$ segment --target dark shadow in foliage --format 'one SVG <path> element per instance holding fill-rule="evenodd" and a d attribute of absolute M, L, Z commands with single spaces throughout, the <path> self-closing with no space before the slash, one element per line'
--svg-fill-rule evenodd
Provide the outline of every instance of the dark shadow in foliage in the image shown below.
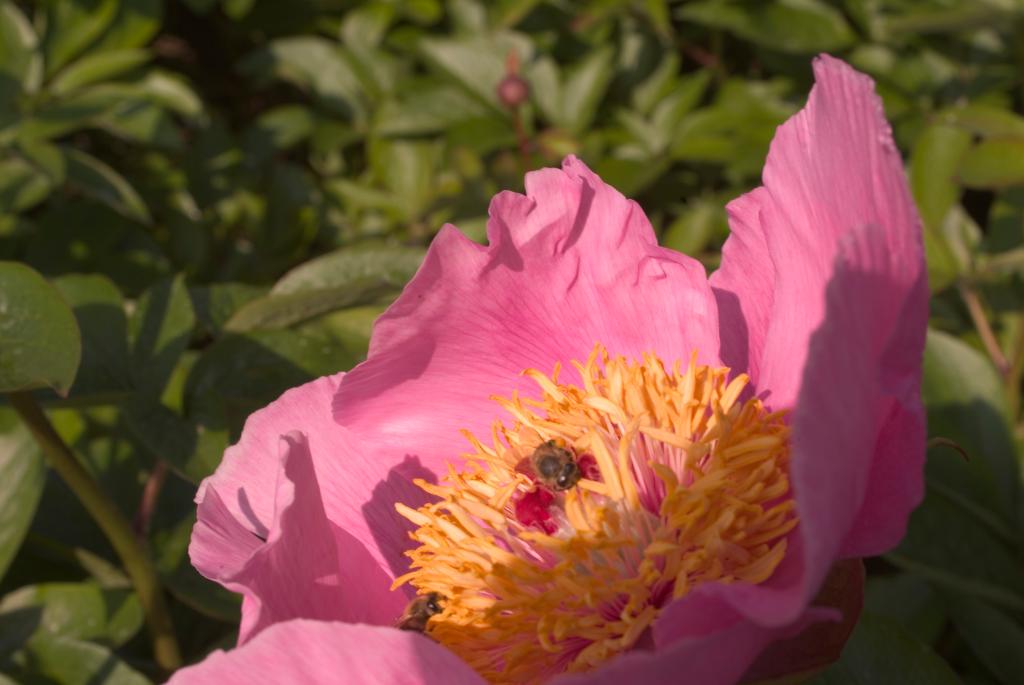
<path fill-rule="evenodd" d="M 159 394 L 166 385 L 180 356 L 187 346 L 191 332 L 191 326 L 188 331 L 180 333 L 170 340 L 161 340 L 162 329 L 167 323 L 168 317 L 171 312 L 171 301 L 175 294 L 175 279 L 166 279 L 147 290 L 148 298 L 142 321 L 138 329 L 133 352 L 138 385 L 140 390 L 153 394 Z M 172 327 L 179 322 L 171 322 Z M 179 293 L 179 296 L 188 297 Z"/>
<path fill-rule="evenodd" d="M 5 612 L 0 615 L 0 668 L 5 667 L 9 656 L 22 647 L 27 640 L 39 629 L 42 621 L 42 606 L 28 606 Z"/>
<path fill-rule="evenodd" d="M 416 527 L 395 510 L 395 504 L 400 502 L 412 508 L 417 508 L 435 499 L 414 484 L 413 480 L 418 478 L 436 484 L 435 475 L 424 467 L 417 456 L 406 454 L 402 462 L 391 468 L 385 480 L 375 486 L 371 498 L 363 507 L 364 516 L 377 544 L 395 577 L 407 573 L 410 561 L 403 553 L 414 544 L 407 535 Z M 402 590 L 411 595 L 413 590 L 404 585 Z"/>
<path fill-rule="evenodd" d="M 268 338 L 279 339 L 293 335 L 293 331 L 283 330 L 244 335 L 228 333 L 206 350 L 189 374 L 186 384 L 187 415 L 206 430 L 228 430 L 229 443 L 237 443 L 247 417 L 275 400 L 287 390 L 304 384 L 317 377 L 267 346 L 260 343 L 259 336 L 265 334 Z M 339 349 L 339 368 L 343 368 L 347 360 Z"/>
<path fill-rule="evenodd" d="M 74 306 L 73 310 L 82 335 L 82 359 L 69 397 L 61 403 L 67 405 L 90 404 L 106 404 L 123 398 L 133 390 L 133 384 L 128 372 L 127 323 L 123 310 L 110 304 L 93 303 Z"/>

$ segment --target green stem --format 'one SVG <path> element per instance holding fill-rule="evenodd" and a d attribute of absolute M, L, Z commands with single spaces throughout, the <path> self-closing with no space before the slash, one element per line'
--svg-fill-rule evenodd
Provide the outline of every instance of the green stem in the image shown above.
<path fill-rule="evenodd" d="M 959 285 L 960 293 L 985 349 L 1000 375 L 1005 380 L 1010 372 L 1010 364 L 1005 357 L 988 320 L 978 294 L 973 285 L 964 282 Z"/>
<path fill-rule="evenodd" d="M 58 434 L 32 395 L 24 392 L 9 394 L 10 403 L 30 430 L 52 467 L 71 489 L 110 541 L 132 582 L 144 612 L 152 639 L 155 659 L 161 668 L 171 671 L 181 665 L 180 651 L 154 565 L 137 540 L 127 519 L 80 463 Z"/>

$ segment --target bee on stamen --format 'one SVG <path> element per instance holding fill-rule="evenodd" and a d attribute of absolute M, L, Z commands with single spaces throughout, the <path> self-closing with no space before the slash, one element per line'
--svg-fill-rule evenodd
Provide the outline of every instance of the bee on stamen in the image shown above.
<path fill-rule="evenodd" d="M 576 485 L 582 477 L 582 473 L 572 453 L 560 445 L 558 441 L 550 440 L 537 447 L 530 458 L 531 465 L 537 476 L 537 480 L 546 486 L 557 491 L 567 491 Z"/>
<path fill-rule="evenodd" d="M 431 592 L 417 597 L 409 603 L 396 625 L 400 630 L 406 630 L 424 633 L 430 618 L 442 612 L 443 597 L 440 593 Z"/>

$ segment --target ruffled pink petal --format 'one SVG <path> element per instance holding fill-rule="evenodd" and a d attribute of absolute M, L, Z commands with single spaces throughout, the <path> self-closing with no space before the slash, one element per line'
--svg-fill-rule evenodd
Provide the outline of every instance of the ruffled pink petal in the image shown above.
<path fill-rule="evenodd" d="M 723 330 L 747 328 L 747 347 L 723 334 L 723 358 L 746 356 L 756 379 L 756 388 L 774 408 L 793 408 L 792 481 L 801 520 L 786 559 L 767 585 L 729 588 L 722 596 L 735 609 L 769 626 L 794 620 L 839 555 L 881 552 L 900 538 L 909 513 L 921 498 L 924 432 L 919 388 L 927 309 L 927 292 L 919 221 L 910 198 L 900 159 L 870 79 L 837 60 L 823 55 L 814 62 L 816 83 L 805 109 L 778 129 L 764 172 L 764 186 L 731 206 L 733 232 L 724 251 L 722 270 L 713 275 Z M 739 308 L 722 306 L 723 298 L 738 300 Z"/>
<path fill-rule="evenodd" d="M 570 156 L 560 169 L 546 169 L 526 175 L 526 196 L 504 191 L 491 202 L 487 246 L 476 245 L 448 225 L 437 235 L 418 274 L 375 326 L 368 360 L 344 377 L 334 404 L 336 419 L 388 461 L 412 453 L 431 469 L 459 456 L 468 447 L 460 428 L 486 437 L 495 418 L 509 418 L 489 397 L 517 392 L 535 396 L 535 383 L 518 375 L 527 367 L 550 371 L 558 361 L 567 367 L 565 379 L 575 374 L 568 361 L 585 359 L 598 341 L 612 352 L 636 356 L 652 350 L 666 359 L 686 359 L 695 348 L 705 363 L 717 362 L 718 340 L 716 307 L 700 263 L 660 247 L 641 208 L 604 183 L 578 160 Z"/>
<path fill-rule="evenodd" d="M 344 373 L 318 379 L 283 394 L 279 399 L 248 417 L 239 443 L 228 448 L 217 471 L 202 483 L 197 496 L 199 523 L 207 522 L 221 530 L 220 538 L 207 536 L 208 545 L 193 545 L 193 551 L 202 557 L 244 554 L 255 535 L 265 539 L 275 514 L 276 483 L 281 466 L 280 437 L 294 430 L 305 434 L 327 519 L 357 543 L 358 556 L 366 556 L 392 579 L 407 570 L 407 560 L 402 554 L 407 547 L 410 524 L 396 513 L 393 503 L 400 500 L 415 506 L 425 501 L 425 493 L 412 483 L 413 478 L 434 479 L 434 474 L 412 457 L 398 454 L 388 462 L 378 450 L 355 441 L 332 417 L 331 403 Z M 236 535 L 221 515 L 212 519 L 214 512 L 224 510 L 245 533 Z M 208 506 L 205 501 L 213 489 L 219 494 L 220 504 Z M 193 535 L 207 535 L 199 525 Z M 244 542 L 230 543 L 231 536 Z"/>
<path fill-rule="evenodd" d="M 365 685 L 425 685 L 429 683 L 443 683 L 453 685 L 484 685 L 484 681 L 455 655 L 421 635 L 391 628 L 305 620 L 294 620 L 272 626 L 245 645 L 229 652 L 215 651 L 199 664 L 177 671 L 167 685 L 335 685 L 342 683 Z"/>
<path fill-rule="evenodd" d="M 244 596 L 239 642 L 243 643 L 271 624 L 295 618 L 391 623 L 401 613 L 405 597 L 389 591 L 390 578 L 357 540 L 328 520 L 305 435 L 293 432 L 280 439 L 281 469 L 277 475 L 273 516 L 267 531 L 261 535 L 243 526 L 227 507 L 217 485 L 209 484 L 205 489 L 189 551 L 196 568 L 207 577 Z"/>

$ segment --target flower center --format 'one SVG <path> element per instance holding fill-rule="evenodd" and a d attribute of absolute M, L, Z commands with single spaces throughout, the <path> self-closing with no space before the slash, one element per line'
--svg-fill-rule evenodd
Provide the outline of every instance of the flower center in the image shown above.
<path fill-rule="evenodd" d="M 559 383 L 557 365 L 551 378 L 533 369 L 524 372 L 541 386 L 541 400 L 495 398 L 516 420 L 511 427 L 495 422 L 489 447 L 467 432 L 472 448 L 461 471 L 450 465 L 444 484 L 416 483 L 439 500 L 415 510 L 398 503 L 397 510 L 419 527 L 411 536 L 420 545 L 408 552 L 412 570 L 395 581 L 395 587 L 410 582 L 421 595 L 435 593 L 442 598 L 441 611 L 426 622 L 426 633 L 461 657 L 490 682 L 538 682 L 562 672 L 587 670 L 636 645 L 665 606 L 705 582 L 764 582 L 785 556 L 788 534 L 797 524 L 788 478 L 789 430 L 782 412 L 769 413 L 758 399 L 738 400 L 748 380 L 743 374 L 729 381 L 729 369 L 696 365 L 696 353 L 683 373 L 678 362 L 670 371 L 654 354 L 638 362 L 611 356 L 599 344 L 584 365 L 573 361 L 583 386 Z"/>

